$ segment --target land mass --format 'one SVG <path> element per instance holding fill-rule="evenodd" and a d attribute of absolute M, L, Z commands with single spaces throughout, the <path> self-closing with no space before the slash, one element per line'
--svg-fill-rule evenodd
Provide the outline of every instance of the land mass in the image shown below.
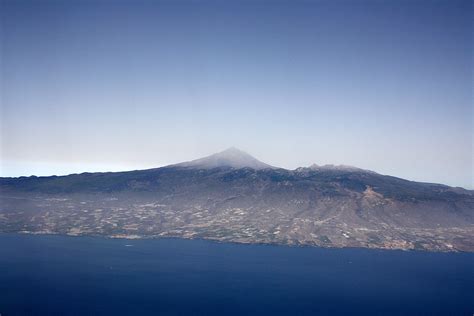
<path fill-rule="evenodd" d="M 437 184 L 414 182 L 349 166 L 313 166 L 291 170 L 270 166 L 235 148 L 193 161 L 154 169 L 109 173 L 84 173 L 65 176 L 0 178 L 0 232 L 16 232 L 38 234 L 92 235 L 119 238 L 144 238 L 167 237 L 200 238 L 232 242 L 319 246 L 324 247 L 359 247 L 393 249 L 414 249 L 434 251 L 474 251 L 474 191 Z"/>

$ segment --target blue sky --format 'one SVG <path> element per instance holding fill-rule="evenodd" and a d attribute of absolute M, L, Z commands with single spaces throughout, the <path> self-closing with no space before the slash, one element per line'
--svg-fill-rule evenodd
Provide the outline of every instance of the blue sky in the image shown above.
<path fill-rule="evenodd" d="M 84 171 L 124 170 L 154 167 L 192 159 L 235 146 L 270 164 L 287 168 L 317 164 L 348 164 L 414 180 L 442 183 L 470 188 L 474 187 L 473 161 L 472 44 L 472 1 L 466 1 L 76 1 L 3 1 L 1 5 L 1 176 L 65 174 Z"/>

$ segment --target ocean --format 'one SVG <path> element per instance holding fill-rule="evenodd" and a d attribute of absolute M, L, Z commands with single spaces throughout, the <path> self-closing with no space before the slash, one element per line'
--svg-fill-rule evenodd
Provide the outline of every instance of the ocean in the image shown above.
<path fill-rule="evenodd" d="M 358 249 L 331 249 L 266 245 L 249 245 L 198 240 L 173 239 L 175 238 L 134 240 L 44 235 L 0 234 L 0 316 L 19 315 L 465 315 L 472 316 L 474 312 L 474 253 L 439 253 Z"/>

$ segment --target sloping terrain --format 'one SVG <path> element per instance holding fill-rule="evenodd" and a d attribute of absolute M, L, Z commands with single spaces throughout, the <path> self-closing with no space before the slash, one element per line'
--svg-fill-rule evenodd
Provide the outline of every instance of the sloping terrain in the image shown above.
<path fill-rule="evenodd" d="M 57 177 L 0 178 L 0 232 L 54 233 L 76 235 L 96 235 L 131 238 L 169 236 L 191 238 L 200 238 L 249 243 L 269 243 L 334 247 L 360 247 L 402 249 L 421 249 L 441 251 L 474 251 L 474 192 L 442 185 L 414 182 L 351 167 L 315 166 L 293 170 L 278 169 L 259 162 L 247 154 L 232 150 L 188 163 L 147 170 L 111 173 L 88 173 Z"/>

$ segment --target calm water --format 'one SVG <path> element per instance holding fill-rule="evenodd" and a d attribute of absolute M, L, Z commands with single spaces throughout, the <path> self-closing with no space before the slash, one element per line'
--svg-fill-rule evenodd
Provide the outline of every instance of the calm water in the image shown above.
<path fill-rule="evenodd" d="M 328 314 L 355 315 L 472 315 L 474 311 L 474 254 L 452 254 L 352 249 L 328 249 L 251 245 L 224 244 L 199 240 L 164 239 L 131 241 L 84 237 L 0 235 L 0 312 L 2 316 L 15 315 L 87 315 L 91 314 L 154 315 L 182 314 L 221 315 L 239 314 L 322 315 Z"/>

